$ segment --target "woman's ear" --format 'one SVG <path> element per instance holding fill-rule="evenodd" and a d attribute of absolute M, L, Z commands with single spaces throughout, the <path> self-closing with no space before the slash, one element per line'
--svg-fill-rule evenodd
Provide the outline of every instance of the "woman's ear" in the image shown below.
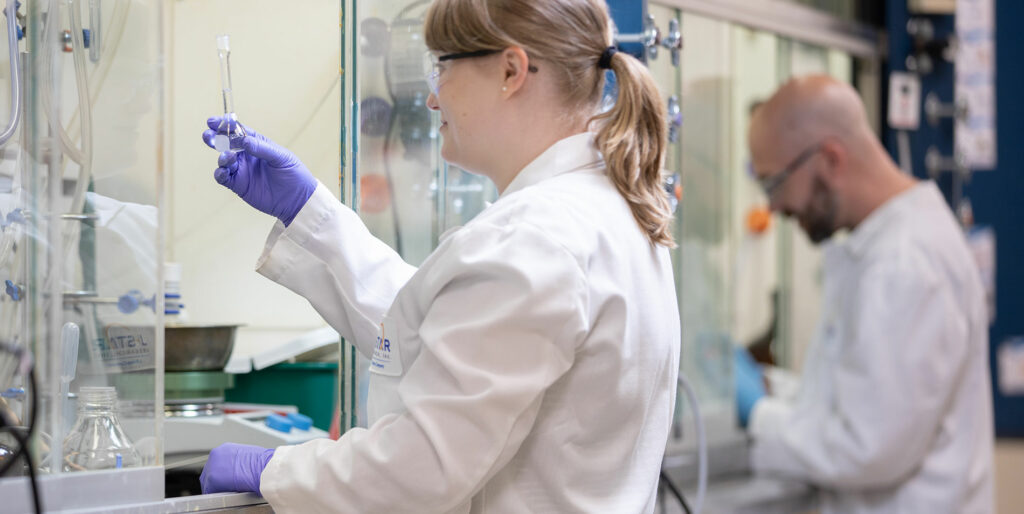
<path fill-rule="evenodd" d="M 513 46 L 506 49 L 501 53 L 501 65 L 503 80 L 501 86 L 503 99 L 511 96 L 522 88 L 529 70 L 529 58 L 526 52 L 520 47 Z"/>

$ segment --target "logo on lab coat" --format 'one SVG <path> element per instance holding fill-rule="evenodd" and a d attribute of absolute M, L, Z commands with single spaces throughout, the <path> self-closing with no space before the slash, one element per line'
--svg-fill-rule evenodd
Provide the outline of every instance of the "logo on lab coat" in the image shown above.
<path fill-rule="evenodd" d="M 402 372 L 402 366 L 397 341 L 392 341 L 386 334 L 384 323 L 380 323 L 380 332 L 377 339 L 370 368 L 372 372 L 388 376 L 400 376 Z"/>

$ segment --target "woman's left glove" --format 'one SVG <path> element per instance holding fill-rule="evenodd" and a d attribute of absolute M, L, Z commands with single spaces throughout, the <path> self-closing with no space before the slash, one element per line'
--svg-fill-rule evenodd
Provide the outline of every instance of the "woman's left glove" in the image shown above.
<path fill-rule="evenodd" d="M 222 492 L 252 492 L 260 495 L 260 476 L 276 450 L 254 446 L 231 443 L 225 443 L 213 449 L 203 470 L 200 479 L 203 494 L 208 494 Z"/>
<path fill-rule="evenodd" d="M 218 183 L 229 188 L 254 208 L 278 218 L 288 226 L 316 189 L 317 182 L 310 172 L 294 154 L 245 126 L 246 135 L 237 148 L 232 144 L 237 152 L 227 151 L 220 154 L 214 176 Z M 203 141 L 214 149 L 214 139 L 218 132 L 238 121 L 223 121 L 221 116 L 207 119 L 208 130 L 203 131 Z"/>

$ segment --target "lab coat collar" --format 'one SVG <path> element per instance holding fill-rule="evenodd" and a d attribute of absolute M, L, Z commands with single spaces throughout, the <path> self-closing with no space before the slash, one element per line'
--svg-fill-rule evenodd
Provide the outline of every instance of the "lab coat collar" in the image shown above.
<path fill-rule="evenodd" d="M 941 193 L 933 181 L 923 181 L 890 199 L 878 207 L 853 230 L 842 245 L 855 257 L 860 257 L 866 254 L 871 248 L 873 242 L 877 240 L 880 234 L 908 209 L 914 209 L 937 198 L 941 199 Z"/>
<path fill-rule="evenodd" d="M 603 159 L 595 144 L 596 133 L 585 132 L 557 141 L 520 171 L 501 195 L 501 198 L 552 177 L 568 172 L 584 168 L 593 167 L 601 163 Z"/>

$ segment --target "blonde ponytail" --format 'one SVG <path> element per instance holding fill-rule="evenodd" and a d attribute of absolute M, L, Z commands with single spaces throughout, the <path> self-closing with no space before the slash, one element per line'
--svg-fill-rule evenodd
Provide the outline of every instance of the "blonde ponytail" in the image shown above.
<path fill-rule="evenodd" d="M 670 228 L 672 213 L 665 191 L 661 170 L 667 143 L 666 108 L 652 76 L 640 62 L 630 56 L 615 53 L 610 60 L 610 68 L 615 74 L 619 97 L 610 110 L 592 118 L 601 124 L 596 140 L 597 145 L 605 160 L 608 175 L 628 204 L 636 221 L 652 243 L 675 247 Z"/>
<path fill-rule="evenodd" d="M 609 176 L 628 204 L 636 221 L 652 243 L 673 247 L 674 243 L 670 229 L 671 213 L 661 176 L 661 168 L 667 143 L 666 109 L 652 77 L 642 63 L 627 55 L 612 54 L 606 63 L 616 76 L 619 91 L 617 102 L 611 110 L 593 117 L 602 98 L 605 71 L 597 65 L 613 36 L 605 0 L 434 0 L 425 17 L 425 38 L 428 48 L 437 52 L 452 53 L 485 50 L 501 50 L 510 46 L 521 46 L 532 59 L 556 64 L 551 67 L 565 97 L 566 115 L 598 128 L 597 144 L 605 159 Z"/>

